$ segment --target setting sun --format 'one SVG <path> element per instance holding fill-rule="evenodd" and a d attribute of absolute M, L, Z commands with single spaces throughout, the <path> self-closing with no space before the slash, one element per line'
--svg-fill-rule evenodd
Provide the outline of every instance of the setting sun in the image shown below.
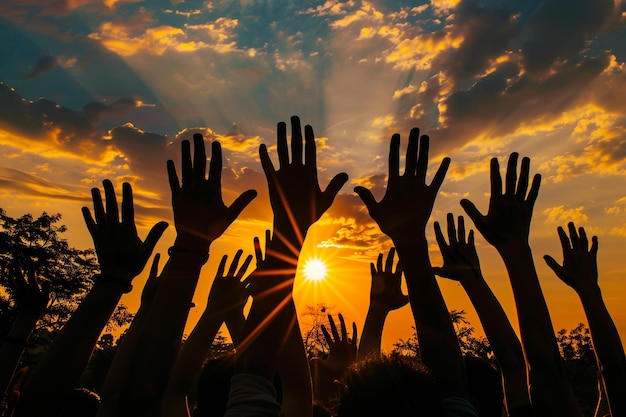
<path fill-rule="evenodd" d="M 327 268 L 324 262 L 317 258 L 312 258 L 307 260 L 304 266 L 303 271 L 306 280 L 310 281 L 317 282 L 321 281 L 325 279 L 327 274 Z"/>

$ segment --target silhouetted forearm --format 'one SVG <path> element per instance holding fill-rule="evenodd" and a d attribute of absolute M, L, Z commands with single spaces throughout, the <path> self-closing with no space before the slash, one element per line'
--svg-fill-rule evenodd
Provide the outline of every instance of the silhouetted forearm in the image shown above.
<path fill-rule="evenodd" d="M 559 415 L 582 416 L 582 413 L 572 392 L 560 363 L 561 359 L 556 341 L 552 324 L 546 303 L 541 290 L 529 244 L 513 243 L 497 248 L 503 259 L 509 275 L 517 308 L 522 343 L 529 368 L 530 395 L 534 410 L 538 417 Z"/>
<path fill-rule="evenodd" d="M 467 398 L 467 390 L 465 378 L 465 369 L 458 341 L 447 309 L 438 285 L 434 276 L 428 255 L 428 246 L 425 236 L 420 236 L 412 242 L 394 242 L 405 274 L 411 307 L 415 321 L 421 356 L 424 363 L 430 369 L 442 397 L 451 397 L 455 396 Z"/>
<path fill-rule="evenodd" d="M 579 293 L 580 298 L 588 321 L 599 369 L 603 379 L 611 414 L 615 416 L 626 415 L 626 373 L 626 358 L 619 334 L 602 298 L 600 287 Z"/>
<path fill-rule="evenodd" d="M 63 327 L 48 349 L 45 355 L 26 384 L 21 396 L 16 416 L 25 417 L 55 416 L 59 413 L 75 387 L 89 360 L 96 342 L 123 294 L 124 289 L 114 282 L 109 282 L 102 277 L 96 283 L 69 320 Z"/>

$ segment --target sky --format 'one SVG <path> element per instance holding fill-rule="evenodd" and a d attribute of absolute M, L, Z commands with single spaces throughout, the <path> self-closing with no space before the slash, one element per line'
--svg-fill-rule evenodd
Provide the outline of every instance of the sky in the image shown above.
<path fill-rule="evenodd" d="M 121 182 L 131 182 L 135 193 L 136 218 L 142 238 L 157 220 L 172 220 L 166 162 L 170 158 L 180 167 L 180 142 L 198 132 L 222 143 L 224 199 L 228 205 L 244 190 L 256 189 L 259 195 L 214 245 L 198 286 L 186 332 L 201 315 L 219 259 L 241 248 L 252 254 L 252 236 L 263 236 L 272 219 L 265 180 L 258 156 L 259 144 L 266 143 L 275 162 L 276 123 L 296 114 L 313 127 L 317 138 L 319 178 L 323 188 L 340 171 L 350 176 L 331 208 L 309 232 L 300 260 L 316 256 L 328 264 L 328 278 L 316 283 L 305 281 L 299 267 L 294 296 L 304 329 L 310 325 L 309 307 L 324 306 L 362 328 L 369 300 L 370 263 L 391 247 L 391 242 L 376 226 L 352 188 L 364 184 L 380 199 L 385 190 L 389 139 L 394 132 L 400 132 L 404 151 L 410 129 L 416 126 L 431 137 L 430 179 L 444 155 L 453 158 L 427 227 L 432 265 L 442 264 L 431 224 L 435 220 L 445 223 L 446 213 L 463 214 L 459 201 L 466 197 L 486 212 L 489 193 L 489 160 L 496 156 L 502 164 L 514 150 L 531 158 L 531 174 L 542 173 L 543 181 L 534 212 L 530 239 L 540 279 L 556 331 L 586 321 L 576 294 L 556 277 L 541 259 L 545 253 L 562 260 L 556 227 L 572 221 L 599 238 L 599 269 L 604 298 L 623 338 L 626 334 L 626 284 L 626 122 L 626 5 L 619 0 L 354 1 L 224 0 L 23 0 L 0 3 L 0 206 L 11 216 L 61 212 L 70 244 L 83 249 L 92 245 L 79 208 L 90 205 L 90 189 L 111 178 L 121 195 Z M 495 251 L 477 233 L 477 247 L 485 277 L 517 329 L 514 301 L 504 266 Z M 411 335 L 412 318 L 408 306 L 389 315 L 383 338 L 384 349 Z M 438 279 L 449 309 L 466 310 L 468 319 L 481 333 L 479 320 L 459 283 Z M 148 268 L 135 281 L 135 291 L 121 300 L 135 311 Z M 175 237 L 172 224 L 156 249 L 164 255 Z"/>

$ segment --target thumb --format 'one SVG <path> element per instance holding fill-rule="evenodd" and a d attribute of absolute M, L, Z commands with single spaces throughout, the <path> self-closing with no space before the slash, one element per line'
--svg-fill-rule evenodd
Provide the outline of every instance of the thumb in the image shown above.
<path fill-rule="evenodd" d="M 354 190 L 364 203 L 368 209 L 370 213 L 370 215 L 376 204 L 376 201 L 374 197 L 370 191 L 366 188 L 361 186 L 356 186 Z"/>

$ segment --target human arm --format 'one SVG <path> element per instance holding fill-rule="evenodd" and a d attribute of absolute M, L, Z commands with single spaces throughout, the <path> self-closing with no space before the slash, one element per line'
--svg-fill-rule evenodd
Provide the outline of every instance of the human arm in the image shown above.
<path fill-rule="evenodd" d="M 512 153 L 509 159 L 506 174 L 506 187 L 503 193 L 498 161 L 495 157 L 491 161 L 491 193 L 487 215 L 480 213 L 473 203 L 465 199 L 460 202 L 462 206 L 486 240 L 495 247 L 504 261 L 510 280 L 517 309 L 522 345 L 529 370 L 530 396 L 534 411 L 537 416 L 550 416 L 559 415 L 578 416 L 582 414 L 561 365 L 561 360 L 548 309 L 540 286 L 528 240 L 533 209 L 539 190 L 541 175 L 535 174 L 529 191 L 529 176 L 530 158 L 523 158 L 518 181 L 517 170 L 518 153 Z"/>
<path fill-rule="evenodd" d="M 231 325 L 241 319 L 241 327 L 245 322 L 243 315 L 243 308 L 249 295 L 242 280 L 252 259 L 250 254 L 239 268 L 239 263 L 243 250 L 239 249 L 234 256 L 227 274 L 224 273 L 228 256 L 224 255 L 218 267 L 209 295 L 206 307 L 193 330 L 182 345 L 174 363 L 163 401 L 162 416 L 179 416 L 188 414 L 188 410 L 186 398 L 192 390 L 212 343 L 222 324 L 231 316 Z M 236 346 L 240 341 L 242 328 L 229 329 L 231 336 Z"/>
<path fill-rule="evenodd" d="M 146 321 L 147 314 L 160 283 L 160 279 L 158 275 L 158 269 L 160 257 L 158 252 L 154 257 L 152 265 L 150 269 L 149 275 L 142 292 L 140 306 L 124 336 L 120 342 L 100 392 L 100 404 L 98 408 L 97 417 L 107 417 L 115 414 L 119 406 L 120 396 L 119 388 L 123 385 L 133 353 Z"/>
<path fill-rule="evenodd" d="M 463 215 L 458 217 L 458 231 L 455 225 L 453 214 L 447 213 L 447 225 L 448 243 L 445 239 L 438 222 L 434 223 L 435 234 L 443 259 L 443 266 L 433 268 L 436 275 L 458 281 L 463 287 L 475 308 L 498 363 L 502 376 L 507 408 L 509 411 L 521 407 L 527 407 L 530 403 L 527 382 L 527 373 L 525 360 L 520 342 L 502 307 L 484 279 L 481 270 L 479 260 L 474 241 L 474 232 L 470 230 L 466 241 L 466 235 Z"/>
<path fill-rule="evenodd" d="M 167 222 L 159 222 L 151 229 L 144 242 L 139 238 L 135 224 L 132 189 L 129 183 L 123 183 L 122 215 L 120 220 L 116 196 L 112 183 L 106 179 L 103 183 L 106 199 L 106 211 L 98 188 L 92 189 L 95 220 L 86 206 L 82 209 L 87 227 L 93 239 L 101 273 L 95 277 L 95 283 L 85 298 L 55 338 L 24 387 L 16 415 L 23 416 L 57 415 L 66 400 L 70 396 L 84 369 L 88 362 L 97 340 L 123 294 L 132 288 L 131 282 L 143 269 L 157 242 L 167 226 Z"/>
<path fill-rule="evenodd" d="M 194 155 L 192 163 L 190 142 L 182 141 L 182 185 L 179 180 L 173 161 L 168 161 L 168 172 L 176 232 L 176 239 L 169 251 L 169 258 L 161 273 L 160 284 L 147 316 L 145 325 L 132 357 L 125 382 L 121 388 L 123 408 L 117 411 L 119 416 L 130 415 L 134 416 L 153 415 L 159 412 L 162 398 L 173 365 L 179 350 L 184 328 L 202 267 L 207 260 L 210 246 L 227 228 L 256 195 L 254 190 L 245 191 L 229 206 L 225 205 L 222 199 L 221 177 L 222 165 L 222 154 L 219 142 L 213 142 L 208 179 L 206 173 L 206 153 L 202 135 L 196 134 L 194 138 Z"/>
<path fill-rule="evenodd" d="M 14 259 L 13 265 L 9 273 L 9 283 L 14 297 L 17 316 L 7 336 L 0 345 L 0 389 L 1 393 L 7 393 L 13 377 L 28 343 L 30 336 L 38 321 L 45 312 L 49 302 L 50 286 L 49 281 L 45 281 L 40 285 L 31 259 L 26 259 L 26 277 L 21 264 L 18 260 Z"/>
<path fill-rule="evenodd" d="M 383 253 L 378 254 L 377 264 L 370 263 L 371 280 L 370 301 L 361 337 L 358 353 L 359 360 L 362 360 L 372 355 L 376 356 L 380 356 L 380 349 L 384 324 L 387 316 L 389 312 L 400 308 L 409 303 L 408 296 L 403 294 L 401 289 L 402 271 L 400 264 L 397 265 L 394 272 L 393 265 L 395 252 L 395 248 L 391 248 L 388 253 L 384 268 L 383 267 Z"/>
<path fill-rule="evenodd" d="M 574 223 L 570 222 L 568 226 L 569 232 L 569 238 L 563 228 L 559 226 L 558 230 L 563 252 L 563 265 L 558 264 L 556 260 L 548 255 L 544 256 L 546 263 L 562 281 L 576 291 L 582 303 L 590 328 L 594 350 L 612 416 L 626 415 L 626 399 L 624 395 L 626 391 L 626 358 L 620 336 L 604 302 L 598 282 L 597 258 L 598 240 L 596 236 L 592 236 L 592 244 L 589 248 L 589 242 L 584 228 L 580 227 L 577 232 Z"/>
<path fill-rule="evenodd" d="M 363 187 L 356 187 L 355 190 L 367 206 L 369 214 L 378 224 L 381 230 L 391 238 L 398 253 L 407 285 L 411 307 L 416 326 L 422 360 L 430 369 L 441 397 L 459 397 L 468 398 L 464 364 L 456 335 L 446 306 L 432 270 L 429 257 L 425 229 L 433 207 L 436 196 L 445 176 L 450 162 L 450 158 L 444 158 L 430 185 L 425 184 L 428 161 L 429 138 L 425 135 L 420 137 L 418 129 L 411 129 L 406 156 L 406 166 L 404 175 L 399 174 L 399 157 L 400 135 L 395 133 L 392 137 L 390 147 L 388 184 L 385 194 L 380 202 L 376 202 L 371 192 Z"/>
<path fill-rule="evenodd" d="M 292 287 L 299 255 L 308 229 L 329 207 L 343 184 L 347 181 L 347 175 L 342 173 L 334 177 L 325 191 L 321 191 L 317 176 L 315 138 L 311 126 L 305 126 L 304 161 L 303 156 L 302 132 L 299 118 L 292 116 L 291 163 L 287 145 L 286 124 L 278 123 L 277 146 L 280 167 L 276 171 L 264 144 L 260 148 L 261 163 L 267 179 L 271 205 L 274 216 L 274 234 L 268 246 L 265 260 L 260 268 L 250 278 L 253 301 L 244 330 L 244 340 L 238 352 L 238 373 L 242 375 L 249 374 L 271 381 L 277 368 L 283 386 L 294 388 L 293 394 L 302 399 L 295 402 L 286 395 L 283 400 L 294 404 L 293 408 L 285 406 L 285 414 L 289 416 L 310 416 L 312 412 L 311 382 L 304 347 L 300 336 L 295 330 L 299 328 L 292 296 Z M 227 415 L 236 415 L 236 406 L 232 401 Z M 289 367 L 285 366 L 284 356 L 290 356 L 294 358 Z M 299 369 L 289 370 L 295 364 Z"/>

